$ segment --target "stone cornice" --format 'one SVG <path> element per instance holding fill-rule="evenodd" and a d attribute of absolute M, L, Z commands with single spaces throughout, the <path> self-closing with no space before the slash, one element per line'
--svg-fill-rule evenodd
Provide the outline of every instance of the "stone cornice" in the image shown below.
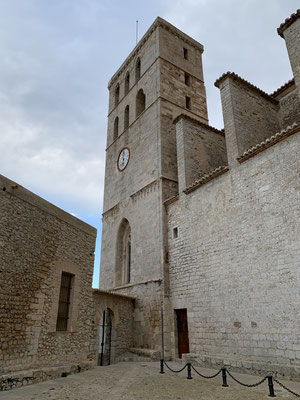
<path fill-rule="evenodd" d="M 174 195 L 176 196 L 173 196 L 164 201 L 164 205 L 167 206 L 173 203 L 179 199 L 179 195 Z"/>
<path fill-rule="evenodd" d="M 296 84 L 295 83 L 294 78 L 293 77 L 292 79 L 287 82 L 280 87 L 272 93 L 271 92 L 270 96 L 275 97 L 276 97 L 282 93 L 286 90 Z"/>
<path fill-rule="evenodd" d="M 259 144 L 256 145 L 244 152 L 243 155 L 238 158 L 237 159 L 239 163 L 241 163 L 261 152 L 292 135 L 296 133 L 300 132 L 300 125 L 299 125 L 295 123 L 291 126 L 288 126 L 286 129 L 279 132 Z"/>
<path fill-rule="evenodd" d="M 249 82 L 238 75 L 232 72 L 226 72 L 219 78 L 215 81 L 214 85 L 218 88 L 220 88 L 220 84 L 226 80 L 228 77 L 237 83 L 258 94 L 262 97 L 276 105 L 278 104 L 278 100 L 274 99 L 273 97 Z"/>
<path fill-rule="evenodd" d="M 186 120 L 203 127 L 211 131 L 220 135 L 225 136 L 225 132 L 223 130 L 219 130 L 216 128 L 202 122 L 186 114 L 181 114 L 175 118 L 173 122 L 173 124 L 176 124 L 182 119 Z"/>
<path fill-rule="evenodd" d="M 291 15 L 289 18 L 285 19 L 284 23 L 281 24 L 277 30 L 278 34 L 282 37 L 284 37 L 283 34 L 284 31 L 295 21 L 299 18 L 300 18 L 300 10 L 299 8 L 296 12 L 296 13 L 291 14 Z"/>
<path fill-rule="evenodd" d="M 217 177 L 223 174 L 229 170 L 229 167 L 227 166 L 221 166 L 219 167 L 207 174 L 203 176 L 199 179 L 189 186 L 184 190 L 182 191 L 186 194 L 188 194 L 195 190 L 201 186 L 212 180 Z"/>
<path fill-rule="evenodd" d="M 124 298 L 124 299 L 133 301 L 137 298 L 136 297 L 123 294 L 116 293 L 111 291 L 109 291 L 98 289 L 91 289 L 93 290 L 93 294 L 100 294 L 107 295 L 111 296 Z"/>
<path fill-rule="evenodd" d="M 108 84 L 108 89 L 128 66 L 131 61 L 137 56 L 137 54 L 144 45 L 154 31 L 157 27 L 161 27 L 165 29 L 181 39 L 182 40 L 190 45 L 199 49 L 203 52 L 203 45 L 187 35 L 165 20 L 159 17 L 157 17 L 153 24 L 150 27 L 126 59 L 110 80 Z"/>

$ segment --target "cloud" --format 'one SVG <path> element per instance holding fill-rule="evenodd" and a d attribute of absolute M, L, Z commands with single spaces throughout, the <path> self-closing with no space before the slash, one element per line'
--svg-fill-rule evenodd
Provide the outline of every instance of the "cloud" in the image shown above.
<path fill-rule="evenodd" d="M 285 2 L 278 0 L 247 0 L 243 1 L 237 0 L 220 1 L 216 0 L 165 0 L 164 5 L 164 13 L 163 17 L 204 45 L 205 49 L 203 56 L 204 75 L 207 94 L 210 123 L 221 128 L 223 124 L 219 91 L 214 86 L 214 81 L 223 73 L 229 70 L 235 72 L 267 92 L 272 92 L 292 77 L 292 74 L 284 42 L 277 34 L 276 29 L 287 17 L 299 7 L 298 0 L 292 0 Z"/>

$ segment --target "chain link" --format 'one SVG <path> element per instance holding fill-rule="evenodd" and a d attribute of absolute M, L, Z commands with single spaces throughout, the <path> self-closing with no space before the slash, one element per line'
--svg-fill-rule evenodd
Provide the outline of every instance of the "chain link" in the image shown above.
<path fill-rule="evenodd" d="M 164 359 L 163 361 L 164 363 L 168 369 L 172 372 L 177 373 L 182 372 L 187 366 L 187 362 L 182 369 L 178 370 L 174 370 L 168 366 L 166 362 L 165 361 Z"/>
<path fill-rule="evenodd" d="M 191 365 L 191 368 L 200 376 L 207 379 L 211 379 L 214 378 L 219 375 L 222 370 L 221 368 L 216 374 L 215 374 L 211 376 L 207 376 L 203 375 L 197 371 L 193 365 Z"/>
<path fill-rule="evenodd" d="M 247 384 L 243 383 L 238 380 L 226 369 L 226 371 L 231 378 L 236 382 L 241 385 L 247 387 L 254 387 L 258 386 L 264 382 L 268 377 L 269 376 L 264 377 L 263 379 L 258 382 L 254 384 Z"/>
<path fill-rule="evenodd" d="M 285 386 L 285 385 L 281 383 L 276 379 L 273 376 L 273 381 L 274 381 L 280 386 L 286 390 L 290 393 L 294 395 L 299 398 L 300 398 L 300 395 L 294 392 L 290 389 Z"/>

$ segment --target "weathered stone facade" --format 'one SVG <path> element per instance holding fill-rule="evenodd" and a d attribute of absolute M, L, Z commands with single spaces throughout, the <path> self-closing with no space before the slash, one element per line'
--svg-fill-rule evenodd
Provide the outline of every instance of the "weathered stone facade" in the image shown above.
<path fill-rule="evenodd" d="M 294 76 L 292 80 L 271 94 L 266 93 L 233 73 L 226 73 L 215 82 L 221 93 L 225 129 L 220 131 L 208 125 L 201 59 L 202 46 L 163 20 L 157 19 L 108 84 L 110 91 L 100 284 L 103 289 L 136 296 L 134 316 L 134 347 L 160 349 L 160 306 L 164 311 L 166 356 L 178 357 L 177 311 L 186 310 L 188 322 L 189 353 L 200 362 L 220 365 L 226 362 L 233 366 L 258 371 L 272 370 L 295 377 L 299 376 L 300 358 L 300 343 L 297 301 L 300 287 L 299 264 L 299 181 L 300 65 L 299 60 L 300 10 L 279 27 L 279 34 L 285 38 Z M 130 111 L 129 127 L 122 128 L 126 104 L 134 111 L 137 93 L 141 88 L 146 95 L 145 109 L 139 116 Z M 131 226 L 130 257 L 124 246 L 116 245 L 120 225 L 125 220 Z M 125 263 L 131 272 L 130 278 L 121 285 L 116 283 L 115 274 Z M 123 170 L 118 167 L 118 156 L 126 146 L 131 155 Z M 121 128 L 116 132 L 114 122 L 118 116 Z M 134 74 L 137 65 L 142 68 L 137 80 Z M 116 88 L 121 91 L 121 99 L 116 98 Z M 125 89 L 130 76 L 130 91 Z"/>
<path fill-rule="evenodd" d="M 62 372 L 73 373 L 94 366 L 98 359 L 99 347 L 98 339 L 100 319 L 104 309 L 109 307 L 114 315 L 112 329 L 114 340 L 111 361 L 132 346 L 132 313 L 134 298 L 113 295 L 115 302 L 111 305 L 112 294 L 91 289 L 92 282 L 96 229 L 81 221 L 30 192 L 21 186 L 0 175 L 0 272 L 0 391 L 15 387 L 61 376 Z M 57 322 L 62 272 L 72 274 L 72 280 L 67 330 L 57 331 Z"/>

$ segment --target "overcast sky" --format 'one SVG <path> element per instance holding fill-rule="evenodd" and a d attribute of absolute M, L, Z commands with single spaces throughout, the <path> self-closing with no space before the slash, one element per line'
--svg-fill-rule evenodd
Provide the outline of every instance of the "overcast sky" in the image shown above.
<path fill-rule="evenodd" d="M 159 15 L 204 45 L 203 63 L 210 124 L 219 128 L 223 125 L 219 92 L 212 83 L 224 72 L 233 71 L 267 92 L 272 92 L 292 77 L 284 40 L 277 35 L 276 28 L 299 7 L 299 0 L 156 0 L 152 1 L 120 0 L 0 0 L 0 173 L 15 181 L 67 211 L 97 227 L 100 236 L 105 158 L 106 122 L 108 103 L 107 82 L 135 45 L 135 21 L 139 19 L 139 38 L 144 34 L 154 20 Z M 98 242 L 96 255 L 95 287 L 98 280 L 100 247 Z"/>

